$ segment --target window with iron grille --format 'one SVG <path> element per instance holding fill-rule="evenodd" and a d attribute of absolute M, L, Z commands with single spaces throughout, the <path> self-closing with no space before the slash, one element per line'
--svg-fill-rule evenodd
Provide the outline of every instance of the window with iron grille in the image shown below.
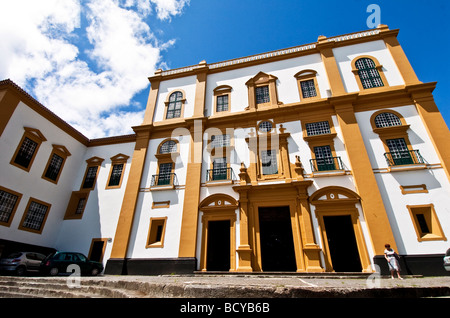
<path fill-rule="evenodd" d="M 169 140 L 165 142 L 161 145 L 159 152 L 161 154 L 176 152 L 177 150 L 177 145 L 175 141 L 173 140 Z"/>
<path fill-rule="evenodd" d="M 256 97 L 256 102 L 257 104 L 268 103 L 270 100 L 269 90 L 269 86 L 268 85 L 264 86 L 256 87 L 255 91 Z"/>
<path fill-rule="evenodd" d="M 405 138 L 399 138 L 395 139 L 390 139 L 386 140 L 387 144 L 388 147 L 391 153 L 397 153 L 402 152 L 409 151 L 406 143 L 404 139 Z"/>
<path fill-rule="evenodd" d="M 18 196 L 15 195 L 2 190 L 0 190 L 0 222 L 8 223 L 11 215 L 14 210 L 15 207 L 18 200 Z"/>
<path fill-rule="evenodd" d="M 169 98 L 168 108 L 167 111 L 166 115 L 166 119 L 177 118 L 181 116 L 182 102 L 182 98 L 183 96 L 181 92 L 177 91 L 177 92 L 172 93 Z"/>
<path fill-rule="evenodd" d="M 328 121 L 322 121 L 320 122 L 308 123 L 304 126 L 306 126 L 307 135 L 310 136 L 312 136 L 326 134 L 330 134 L 331 132 L 330 128 L 329 123 Z"/>
<path fill-rule="evenodd" d="M 399 126 L 403 125 L 399 117 L 392 113 L 386 112 L 387 113 L 382 113 L 376 116 L 374 120 L 377 128 L 390 127 L 395 126 Z"/>
<path fill-rule="evenodd" d="M 75 212 L 75 214 L 83 214 L 85 207 L 87 199 L 84 197 L 83 197 L 79 199 L 77 205 Z"/>
<path fill-rule="evenodd" d="M 227 164 L 226 157 L 222 157 L 224 158 L 215 158 L 213 163 L 212 180 L 226 180 L 227 178 Z"/>
<path fill-rule="evenodd" d="M 23 228 L 26 228 L 38 231 L 41 230 L 42 225 L 49 207 L 47 206 L 34 201 L 31 201 L 22 225 Z"/>
<path fill-rule="evenodd" d="M 114 164 L 112 169 L 108 186 L 118 186 L 120 183 L 124 165 L 123 163 L 119 164 Z"/>
<path fill-rule="evenodd" d="M 276 151 L 274 150 L 268 150 L 266 151 L 261 151 L 261 156 L 262 174 L 265 175 L 269 175 L 276 174 L 278 173 L 277 162 Z"/>
<path fill-rule="evenodd" d="M 53 154 L 49 165 L 45 174 L 45 177 L 54 181 L 56 181 L 64 161 L 64 158 L 56 154 Z"/>
<path fill-rule="evenodd" d="M 225 147 L 230 146 L 230 135 L 226 134 L 222 135 L 219 135 L 211 136 L 211 147 L 214 148 L 221 147 Z"/>
<path fill-rule="evenodd" d="M 25 137 L 21 146 L 13 162 L 27 169 L 29 165 L 33 156 L 38 145 L 39 144 L 32 140 L 27 137 Z"/>
<path fill-rule="evenodd" d="M 309 80 L 301 81 L 300 84 L 303 98 L 307 98 L 316 97 L 317 95 L 315 84 L 313 79 Z"/>
<path fill-rule="evenodd" d="M 260 123 L 258 128 L 259 128 L 260 133 L 261 132 L 270 132 L 272 130 L 273 126 L 272 122 L 268 121 L 264 121 Z"/>
<path fill-rule="evenodd" d="M 383 82 L 377 69 L 375 63 L 372 59 L 368 58 L 362 58 L 355 61 L 355 65 L 358 70 L 358 74 L 360 78 L 362 86 L 365 89 L 384 86 Z"/>
<path fill-rule="evenodd" d="M 84 182 L 82 188 L 86 189 L 93 188 L 96 178 L 97 174 L 98 166 L 90 166 L 88 169 Z"/>
<path fill-rule="evenodd" d="M 162 163 L 159 165 L 159 169 L 158 180 L 157 185 L 166 185 L 170 184 L 171 179 L 171 175 L 172 171 L 173 163 Z"/>
<path fill-rule="evenodd" d="M 220 95 L 222 96 L 217 96 L 216 112 L 228 111 L 228 106 L 229 108 L 228 101 L 228 95 Z"/>

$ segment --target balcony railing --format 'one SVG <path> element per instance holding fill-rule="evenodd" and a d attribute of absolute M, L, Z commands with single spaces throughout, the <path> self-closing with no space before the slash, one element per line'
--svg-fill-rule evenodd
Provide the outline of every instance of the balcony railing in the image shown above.
<path fill-rule="evenodd" d="M 229 180 L 235 180 L 234 172 L 233 172 L 232 168 L 218 168 L 214 169 L 208 169 L 207 172 L 207 182 L 210 181 Z"/>
<path fill-rule="evenodd" d="M 420 154 L 419 150 L 411 150 L 409 151 L 400 151 L 385 153 L 384 155 L 387 162 L 388 166 L 408 165 L 417 164 L 423 164 L 426 162 Z"/>
<path fill-rule="evenodd" d="M 165 186 L 169 185 L 176 186 L 178 185 L 178 182 L 177 177 L 175 173 L 159 173 L 161 174 L 153 175 L 152 178 L 151 183 L 151 187 L 160 186 Z"/>
<path fill-rule="evenodd" d="M 313 172 L 325 171 L 340 170 L 344 170 L 343 165 L 340 157 L 327 157 L 329 158 L 313 159 L 310 160 L 311 168 Z"/>

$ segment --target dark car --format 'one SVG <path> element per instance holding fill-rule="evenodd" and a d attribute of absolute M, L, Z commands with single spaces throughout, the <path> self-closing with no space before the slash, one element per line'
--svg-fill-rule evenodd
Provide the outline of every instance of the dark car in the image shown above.
<path fill-rule="evenodd" d="M 45 274 L 55 276 L 59 274 L 63 274 L 72 273 L 73 269 L 69 267 L 69 271 L 67 270 L 69 265 L 75 264 L 79 266 L 79 273 L 82 275 L 88 275 L 95 276 L 103 271 L 103 265 L 102 263 L 89 260 L 86 256 L 80 253 L 74 252 L 57 252 L 57 253 L 49 255 L 41 264 L 40 268 L 42 273 Z"/>

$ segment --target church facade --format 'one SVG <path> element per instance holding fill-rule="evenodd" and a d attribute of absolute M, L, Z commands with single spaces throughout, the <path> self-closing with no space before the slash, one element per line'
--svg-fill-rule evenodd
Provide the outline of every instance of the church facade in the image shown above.
<path fill-rule="evenodd" d="M 397 39 L 398 31 L 382 25 L 375 29 L 329 38 L 320 35 L 316 43 L 211 64 L 205 63 L 167 71 L 158 70 L 149 79 L 151 84 L 145 116 L 141 125 L 133 127 L 134 134 L 89 140 L 50 111 L 9 80 L 0 81 L 0 246 L 3 254 L 18 249 L 78 251 L 105 263 L 105 274 L 159 274 L 203 272 L 374 272 L 379 265 L 385 271 L 384 245 L 389 244 L 401 255 L 404 271 L 413 274 L 446 274 L 442 265 L 443 254 L 449 248 L 450 212 L 448 201 L 450 194 L 450 133 L 434 101 L 432 93 L 436 83 L 423 83 L 417 77 Z"/>

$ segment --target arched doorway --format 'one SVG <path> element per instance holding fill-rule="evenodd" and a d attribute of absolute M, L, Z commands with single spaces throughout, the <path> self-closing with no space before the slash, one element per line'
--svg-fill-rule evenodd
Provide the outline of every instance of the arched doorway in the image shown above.
<path fill-rule="evenodd" d="M 343 272 L 371 272 L 370 262 L 360 222 L 358 209 L 356 205 L 360 202 L 360 197 L 354 192 L 346 188 L 335 186 L 329 186 L 321 189 L 312 194 L 309 199 L 311 204 L 315 206 L 315 214 L 318 220 L 322 240 L 326 271 Z"/>
<path fill-rule="evenodd" d="M 223 194 L 215 194 L 208 197 L 201 202 L 199 209 L 203 212 L 202 221 L 202 240 L 201 244 L 200 271 L 236 271 L 236 249 L 235 234 L 236 212 L 238 205 L 237 201 L 229 195 Z"/>

